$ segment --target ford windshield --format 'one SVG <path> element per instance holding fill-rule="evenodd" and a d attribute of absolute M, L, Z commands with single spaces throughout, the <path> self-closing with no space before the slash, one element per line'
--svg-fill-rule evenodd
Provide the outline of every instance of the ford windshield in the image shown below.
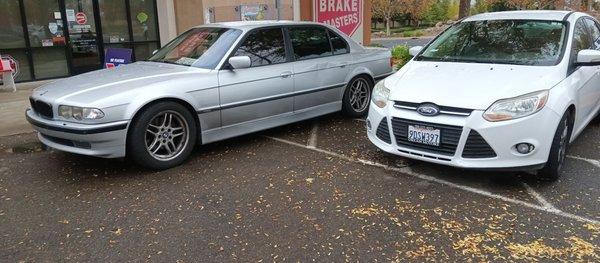
<path fill-rule="evenodd" d="M 512 64 L 523 65 L 548 66 L 558 64 L 561 60 L 567 32 L 567 23 L 556 21 L 510 20 L 489 20 L 485 21 L 473 21 L 460 23 L 450 28 L 430 44 L 415 60 L 422 61 L 438 61 L 484 63 Z"/>
<path fill-rule="evenodd" d="M 147 60 L 149 61 L 166 63 L 210 69 L 214 69 L 241 33 L 241 30 L 226 28 L 216 28 L 206 27 L 204 28 L 194 28 L 184 33 L 176 38 Z"/>

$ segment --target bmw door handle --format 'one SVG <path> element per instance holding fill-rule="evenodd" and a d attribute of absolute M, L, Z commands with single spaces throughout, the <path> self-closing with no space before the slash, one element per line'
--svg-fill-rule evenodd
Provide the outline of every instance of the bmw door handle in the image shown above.
<path fill-rule="evenodd" d="M 289 78 L 292 74 L 292 72 L 284 72 L 279 75 L 283 78 Z"/>

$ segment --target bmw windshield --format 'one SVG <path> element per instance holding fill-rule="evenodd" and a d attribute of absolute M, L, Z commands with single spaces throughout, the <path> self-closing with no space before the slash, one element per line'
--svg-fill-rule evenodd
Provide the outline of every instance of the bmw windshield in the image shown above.
<path fill-rule="evenodd" d="M 487 21 L 475 21 L 459 23 L 446 31 L 430 44 L 415 60 L 422 61 L 439 61 L 485 63 L 511 64 L 522 65 L 549 66 L 558 64 L 561 60 L 567 32 L 567 26 L 565 22 L 551 21 L 515 20 L 489 20 Z"/>
<path fill-rule="evenodd" d="M 210 69 L 214 69 L 218 64 L 226 53 L 241 34 L 241 30 L 225 28 L 216 28 L 206 27 L 204 28 L 194 28 L 184 33 L 176 38 L 147 60 L 149 61 L 167 63 Z"/>

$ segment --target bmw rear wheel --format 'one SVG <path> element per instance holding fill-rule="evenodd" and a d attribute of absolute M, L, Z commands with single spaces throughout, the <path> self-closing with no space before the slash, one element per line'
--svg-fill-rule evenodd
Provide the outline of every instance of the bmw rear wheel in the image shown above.
<path fill-rule="evenodd" d="M 132 124 L 128 140 L 128 155 L 137 163 L 142 166 L 152 169 L 161 170 L 171 168 L 180 164 L 188 158 L 195 145 L 196 139 L 196 127 L 194 119 L 191 113 L 183 106 L 174 102 L 159 102 L 143 110 Z"/>
<path fill-rule="evenodd" d="M 358 76 L 351 80 L 346 88 L 343 99 L 343 112 L 348 115 L 352 117 L 361 117 L 365 116 L 368 112 L 370 102 L 371 98 L 371 93 L 373 88 L 373 84 L 371 80 L 363 76 Z"/>

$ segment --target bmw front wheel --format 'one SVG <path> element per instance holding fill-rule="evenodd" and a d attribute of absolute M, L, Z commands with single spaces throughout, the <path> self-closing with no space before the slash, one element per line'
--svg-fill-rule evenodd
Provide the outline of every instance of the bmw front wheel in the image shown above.
<path fill-rule="evenodd" d="M 368 112 L 370 102 L 371 98 L 371 93 L 373 89 L 373 84 L 371 80 L 363 76 L 358 76 L 351 80 L 346 88 L 343 99 L 343 112 L 348 115 L 352 117 L 361 117 L 365 116 Z"/>
<path fill-rule="evenodd" d="M 144 167 L 152 169 L 161 170 L 174 167 L 182 163 L 189 157 L 195 145 L 196 139 L 196 125 L 192 114 L 183 106 L 177 103 L 171 102 L 159 102 L 145 109 L 136 117 L 131 126 L 128 141 L 127 153 L 135 162 Z"/>

